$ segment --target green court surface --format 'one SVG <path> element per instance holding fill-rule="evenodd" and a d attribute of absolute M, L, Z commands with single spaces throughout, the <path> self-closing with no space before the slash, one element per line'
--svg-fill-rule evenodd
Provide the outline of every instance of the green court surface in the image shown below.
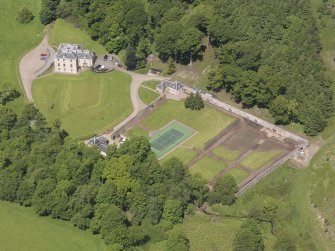
<path fill-rule="evenodd" d="M 158 158 L 162 157 L 191 136 L 196 132 L 192 129 L 175 120 L 174 120 L 171 122 L 163 128 L 154 136 L 150 139 L 151 147 L 153 151 L 157 156 Z"/>

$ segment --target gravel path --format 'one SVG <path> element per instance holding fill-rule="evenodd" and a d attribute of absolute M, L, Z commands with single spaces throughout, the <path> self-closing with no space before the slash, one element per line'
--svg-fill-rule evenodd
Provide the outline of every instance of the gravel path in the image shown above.
<path fill-rule="evenodd" d="M 33 102 L 32 92 L 31 89 L 33 80 L 36 78 L 50 67 L 53 61 L 55 52 L 53 48 L 48 44 L 48 38 L 49 37 L 45 36 L 41 43 L 36 47 L 30 51 L 25 55 L 23 57 L 20 62 L 19 67 L 20 74 L 25 94 L 26 98 L 31 102 Z M 40 53 L 46 53 L 49 51 L 50 54 L 49 57 L 46 61 L 40 59 Z"/>

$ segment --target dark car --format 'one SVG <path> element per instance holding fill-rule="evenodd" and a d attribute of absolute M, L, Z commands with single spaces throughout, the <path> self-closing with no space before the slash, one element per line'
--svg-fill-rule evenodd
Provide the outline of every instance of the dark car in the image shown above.
<path fill-rule="evenodd" d="M 108 55 L 105 55 L 103 60 L 106 61 L 107 61 L 108 57 Z"/>

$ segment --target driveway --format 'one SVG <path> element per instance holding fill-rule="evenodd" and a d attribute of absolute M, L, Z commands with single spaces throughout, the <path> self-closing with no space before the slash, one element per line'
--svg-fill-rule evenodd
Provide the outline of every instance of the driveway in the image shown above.
<path fill-rule="evenodd" d="M 49 37 L 45 36 L 41 43 L 36 47 L 30 51 L 25 55 L 23 57 L 20 62 L 19 67 L 20 74 L 25 94 L 29 102 L 33 102 L 32 92 L 31 89 L 33 80 L 49 69 L 52 63 L 53 63 L 55 51 L 48 43 L 48 38 Z M 40 60 L 40 53 L 48 53 L 48 60 Z"/>
<path fill-rule="evenodd" d="M 152 80 L 156 80 L 160 81 L 168 79 L 170 79 L 166 77 L 156 76 L 151 76 L 128 71 L 122 68 L 116 68 L 116 70 L 123 72 L 131 76 L 132 77 L 131 88 L 131 99 L 134 111 L 124 120 L 113 128 L 114 132 L 127 123 L 137 115 L 139 111 L 140 111 L 146 107 L 148 106 L 140 99 L 139 94 L 139 89 L 141 84 L 146 81 Z M 111 134 L 110 133 L 106 133 L 102 135 L 107 138 L 111 141 L 111 137 L 110 139 Z"/>

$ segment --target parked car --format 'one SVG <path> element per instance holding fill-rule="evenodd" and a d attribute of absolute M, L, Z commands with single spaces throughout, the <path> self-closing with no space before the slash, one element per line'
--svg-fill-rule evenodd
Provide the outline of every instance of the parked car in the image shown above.
<path fill-rule="evenodd" d="M 103 60 L 106 61 L 107 61 L 108 57 L 108 55 L 104 55 L 104 56 Z"/>

